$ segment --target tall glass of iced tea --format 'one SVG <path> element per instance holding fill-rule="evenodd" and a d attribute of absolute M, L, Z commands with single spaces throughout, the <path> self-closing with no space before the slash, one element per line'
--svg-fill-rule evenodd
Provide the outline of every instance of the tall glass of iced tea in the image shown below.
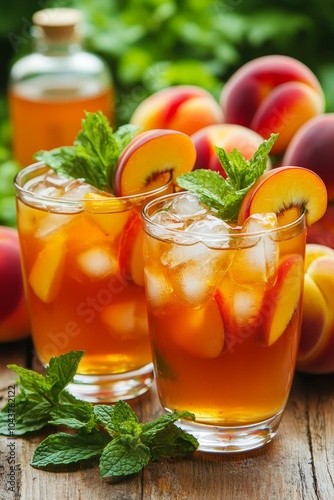
<path fill-rule="evenodd" d="M 69 388 L 73 394 L 91 402 L 129 399 L 143 393 L 150 387 L 152 380 L 152 368 L 145 299 L 142 248 L 142 226 L 140 213 L 143 205 L 154 197 L 173 192 L 173 187 L 168 175 L 163 178 L 163 185 L 143 194 L 118 197 L 100 191 L 81 181 L 58 175 L 40 162 L 21 170 L 15 180 L 17 199 L 17 222 L 21 247 L 23 271 L 28 304 L 30 311 L 33 342 L 38 357 L 45 366 L 52 356 L 58 356 L 71 350 L 85 350 L 78 373 Z"/>
<path fill-rule="evenodd" d="M 264 445 L 275 436 L 288 398 L 293 378 L 300 334 L 305 242 L 305 211 L 293 207 L 281 215 L 270 212 L 252 214 L 240 225 L 227 224 L 193 194 L 181 192 L 149 202 L 143 210 L 145 276 L 150 330 L 159 398 L 166 411 L 187 409 L 195 414 L 195 421 L 181 421 L 180 425 L 198 438 L 201 451 L 230 452 L 247 450 Z"/>

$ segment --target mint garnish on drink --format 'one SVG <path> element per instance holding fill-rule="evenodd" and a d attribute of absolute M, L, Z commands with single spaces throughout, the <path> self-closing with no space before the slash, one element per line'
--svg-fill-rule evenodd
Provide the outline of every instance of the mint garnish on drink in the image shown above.
<path fill-rule="evenodd" d="M 7 366 L 19 375 L 18 384 L 20 391 L 15 400 L 15 430 L 9 429 L 10 415 L 10 408 L 8 404 L 0 411 L 0 435 L 21 435 L 41 429 L 47 425 L 66 426 L 70 432 L 59 432 L 50 435 L 37 446 L 30 464 L 38 468 L 50 465 L 65 465 L 94 457 L 100 457 L 100 476 L 104 478 L 133 474 L 145 467 L 150 461 L 162 458 L 187 456 L 195 451 L 199 445 L 197 439 L 176 426 L 175 422 L 180 418 L 194 419 L 194 415 L 187 411 L 175 412 L 161 416 L 149 423 L 140 423 L 136 415 L 126 402 L 120 401 L 111 406 L 103 404 L 94 405 L 75 398 L 66 390 L 66 386 L 72 381 L 84 352 L 80 351 L 73 351 L 51 359 L 45 375 L 14 365 Z"/>
<path fill-rule="evenodd" d="M 76 138 L 73 146 L 66 146 L 53 149 L 49 151 L 44 150 L 39 152 L 34 155 L 36 159 L 43 162 L 57 173 L 62 174 L 78 179 L 84 179 L 86 183 L 90 184 L 98 189 L 109 192 L 113 192 L 113 180 L 118 158 L 120 154 L 127 144 L 131 141 L 138 131 L 138 127 L 130 124 L 123 125 L 114 132 L 105 115 L 101 112 L 94 113 L 86 113 L 86 117 L 82 122 L 82 128 L 79 132 Z"/>
<path fill-rule="evenodd" d="M 265 172 L 267 165 L 268 155 L 279 134 L 271 134 L 270 138 L 262 142 L 258 149 L 250 160 L 246 160 L 242 155 L 238 149 L 234 149 L 229 155 L 223 148 L 216 147 L 217 154 L 223 169 L 226 175 L 226 180 L 220 173 L 205 169 L 199 169 L 181 175 L 176 178 L 177 185 L 182 188 L 190 192 L 196 193 L 201 201 L 216 212 L 218 216 L 226 221 L 236 221 L 240 205 L 245 195 L 258 178 Z"/>

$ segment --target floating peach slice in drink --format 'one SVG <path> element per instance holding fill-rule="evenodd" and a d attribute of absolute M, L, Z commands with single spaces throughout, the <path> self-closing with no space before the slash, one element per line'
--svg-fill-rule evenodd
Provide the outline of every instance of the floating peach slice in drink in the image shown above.
<path fill-rule="evenodd" d="M 48 303 L 52 302 L 58 294 L 61 284 L 65 259 L 66 249 L 65 236 L 59 233 L 58 237 L 48 241 L 39 253 L 30 273 L 28 280 L 34 292 L 43 302 Z"/>
<path fill-rule="evenodd" d="M 269 171 L 260 176 L 247 193 L 244 198 L 239 209 L 238 221 L 241 226 L 250 214 L 265 212 L 274 212 L 278 214 L 292 207 L 300 207 L 305 208 L 306 214 L 306 224 L 309 226 L 321 218 L 326 211 L 327 205 L 327 192 L 325 184 L 322 180 L 315 172 L 301 167 L 288 166 L 286 167 L 279 167 Z"/>
<path fill-rule="evenodd" d="M 131 280 L 136 284 L 140 286 L 144 286 L 144 265 L 142 249 L 143 237 L 141 229 L 141 218 L 139 212 L 133 210 L 130 214 L 127 222 L 121 235 L 119 246 L 118 259 L 121 276 L 125 279 Z"/>
<path fill-rule="evenodd" d="M 193 168 L 196 157 L 196 150 L 192 141 L 188 135 L 174 130 L 155 129 L 146 131 L 138 135 L 128 144 L 119 157 L 114 180 L 114 189 L 116 196 L 124 196 L 137 194 L 147 192 L 153 189 L 160 187 L 166 183 L 172 174 L 174 180 L 179 175 L 189 171 Z"/>
<path fill-rule="evenodd" d="M 267 289 L 264 295 L 262 304 L 257 322 L 260 325 L 257 333 L 257 341 L 265 346 L 269 346 L 276 342 L 286 329 L 290 322 L 298 306 L 302 294 L 303 284 L 304 265 L 302 256 L 298 254 L 293 254 L 287 257 L 283 257 L 278 268 L 277 279 L 275 286 Z"/>
<path fill-rule="evenodd" d="M 126 206 L 124 202 L 113 196 L 106 196 L 95 193 L 86 193 L 84 200 L 84 207 L 87 212 L 89 212 L 90 216 L 104 232 L 114 238 L 123 230 L 128 218 L 128 211 L 126 211 Z"/>

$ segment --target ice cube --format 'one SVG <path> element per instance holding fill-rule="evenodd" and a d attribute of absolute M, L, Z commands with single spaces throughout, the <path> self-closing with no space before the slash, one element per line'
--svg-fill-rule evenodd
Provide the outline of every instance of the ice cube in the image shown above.
<path fill-rule="evenodd" d="M 260 324 L 262 320 L 261 313 L 261 304 L 262 306 L 265 287 L 264 283 L 257 286 L 239 286 L 235 288 L 232 303 L 232 312 L 237 328 L 237 336 L 241 339 L 245 339 L 252 335 L 254 331 Z"/>
<path fill-rule="evenodd" d="M 197 196 L 190 193 L 184 193 L 175 198 L 174 198 L 172 202 L 167 202 L 168 206 L 169 213 L 176 215 L 181 219 L 185 219 L 197 217 L 206 213 L 210 210 L 208 208 L 204 203 L 200 202 Z"/>
<path fill-rule="evenodd" d="M 76 215 L 50 213 L 40 220 L 39 224 L 36 229 L 35 236 L 36 238 L 43 239 L 48 238 L 55 235 L 54 233 L 63 227 L 71 222 Z"/>
<path fill-rule="evenodd" d="M 279 245 L 274 240 L 270 234 L 270 230 L 278 227 L 277 218 L 274 213 L 266 213 L 262 214 L 256 214 L 249 217 L 244 224 L 242 229 L 242 233 L 254 233 L 254 237 L 245 237 L 240 246 L 235 252 L 232 265 L 229 272 L 236 283 L 247 283 L 268 282 L 273 283 L 276 281 L 279 256 Z"/>
<path fill-rule="evenodd" d="M 118 271 L 118 265 L 116 259 L 107 248 L 93 247 L 81 253 L 77 256 L 77 262 L 80 269 L 84 274 L 92 278 L 103 278 L 109 275 Z"/>
<path fill-rule="evenodd" d="M 210 214 L 206 214 L 206 215 L 197 219 L 190 224 L 186 229 L 187 232 L 196 233 L 197 238 L 210 247 L 219 248 L 230 247 L 228 235 L 232 229 L 226 222 L 219 218 L 215 216 Z M 209 235 L 213 236 L 211 239 Z"/>
<path fill-rule="evenodd" d="M 153 272 L 146 268 L 145 270 L 146 288 L 146 292 L 148 301 L 151 307 L 155 308 L 162 307 L 171 302 L 171 298 L 172 290 L 167 278 L 164 274 L 157 272 Z"/>
<path fill-rule="evenodd" d="M 83 200 L 88 193 L 99 193 L 99 191 L 92 186 L 78 179 L 75 179 L 66 185 L 63 197 L 64 199 L 68 199 L 76 201 Z"/>
<path fill-rule="evenodd" d="M 155 223 L 171 229 L 181 229 L 184 227 L 184 223 L 176 216 L 167 211 L 159 211 L 152 216 L 151 220 Z"/>
<path fill-rule="evenodd" d="M 169 279 L 174 291 L 182 301 L 192 306 L 199 306 L 211 297 L 217 287 L 222 280 L 229 267 L 232 260 L 232 250 L 215 250 L 209 249 L 202 243 L 191 246 L 175 247 L 175 252 L 181 252 L 178 254 L 172 254 L 174 259 L 177 257 L 182 259 L 178 264 L 170 267 Z M 172 264 L 176 264 L 175 259 Z"/>

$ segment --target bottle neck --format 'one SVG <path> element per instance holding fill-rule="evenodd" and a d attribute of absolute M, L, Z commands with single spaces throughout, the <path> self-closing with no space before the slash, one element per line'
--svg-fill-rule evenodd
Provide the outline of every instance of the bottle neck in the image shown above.
<path fill-rule="evenodd" d="M 69 56 L 75 53 L 82 51 L 82 44 L 78 41 L 50 41 L 44 38 L 35 38 L 33 41 L 34 50 L 39 53 L 49 56 Z"/>

